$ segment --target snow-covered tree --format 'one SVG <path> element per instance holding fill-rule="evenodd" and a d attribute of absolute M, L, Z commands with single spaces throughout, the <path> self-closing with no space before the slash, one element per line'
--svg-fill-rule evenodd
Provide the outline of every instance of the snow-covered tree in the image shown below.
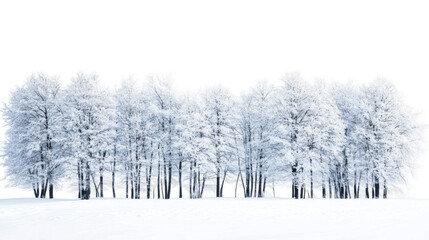
<path fill-rule="evenodd" d="M 172 87 L 171 82 L 168 78 L 162 78 L 158 76 L 150 76 L 149 79 L 150 83 L 147 90 L 148 101 L 151 117 L 151 121 L 154 128 L 154 145 L 157 149 L 156 153 L 157 159 L 157 194 L 158 198 L 164 198 L 169 199 L 171 195 L 172 181 L 174 167 L 178 164 L 179 160 L 176 153 L 174 152 L 173 143 L 176 133 L 175 125 L 176 125 L 178 111 L 180 107 Z"/>
<path fill-rule="evenodd" d="M 55 185 L 63 175 L 64 156 L 62 150 L 64 140 L 61 135 L 61 127 L 62 111 L 60 103 L 60 86 L 57 77 L 50 77 L 41 73 L 30 76 L 24 86 L 16 89 L 11 95 L 10 103 L 6 105 L 3 111 L 6 122 L 9 127 L 6 133 L 5 156 L 5 164 L 8 170 L 7 174 L 13 184 L 25 187 L 32 187 L 36 198 L 38 197 L 45 198 L 49 185 L 49 197 L 53 198 L 54 183 Z"/>
<path fill-rule="evenodd" d="M 279 152 L 283 159 L 285 165 L 290 166 L 292 178 L 292 198 L 299 198 L 299 187 L 303 188 L 305 187 L 302 176 L 303 170 L 302 160 L 304 157 L 307 146 L 305 139 L 305 128 L 310 124 L 312 119 L 310 115 L 312 114 L 310 107 L 311 101 L 311 96 L 308 90 L 308 84 L 305 83 L 297 73 L 288 73 L 283 79 L 283 85 L 279 91 L 275 106 L 276 108 L 276 121 L 278 121 L 278 129 L 276 139 L 282 146 Z M 303 197 L 303 191 L 301 191 L 301 197 Z"/>
<path fill-rule="evenodd" d="M 235 153 L 234 148 L 235 143 L 233 135 L 234 119 L 233 113 L 234 99 L 227 89 L 220 87 L 215 87 L 206 91 L 204 97 L 204 115 L 209 125 L 211 142 L 215 150 L 215 157 L 211 160 L 215 167 L 214 172 L 216 180 L 216 197 L 222 197 L 224 184 L 228 173 L 233 166 L 233 161 Z"/>
<path fill-rule="evenodd" d="M 71 83 L 67 89 L 67 93 L 65 97 L 65 111 L 67 115 L 64 119 L 66 131 L 65 133 L 69 140 L 70 158 L 74 159 L 73 166 L 77 168 L 79 198 L 84 199 L 89 199 L 91 191 L 90 182 L 92 178 L 97 197 L 102 196 L 103 188 L 103 174 L 108 161 L 107 157 L 111 156 L 115 131 L 113 111 L 113 105 L 108 91 L 102 88 L 99 83 L 97 75 L 80 73 L 73 78 Z M 99 178 L 98 185 L 95 181 L 97 174 Z"/>
<path fill-rule="evenodd" d="M 385 79 L 378 79 L 367 86 L 363 88 L 363 98 L 364 104 L 362 104 L 363 124 L 364 137 L 365 161 L 367 165 L 366 172 L 367 185 L 371 182 L 372 198 L 379 198 L 381 185 L 383 188 L 383 198 L 387 197 L 388 186 L 397 182 L 402 179 L 402 174 L 409 166 L 412 155 L 413 144 L 415 145 L 416 136 L 415 132 L 416 126 L 412 120 L 411 115 L 402 102 L 393 84 Z M 369 197 L 369 190 L 367 186 L 366 190 L 366 197 Z"/>
<path fill-rule="evenodd" d="M 358 87 L 352 83 L 348 83 L 343 85 L 336 84 L 331 88 L 330 93 L 340 112 L 340 117 L 343 123 L 344 131 L 344 143 L 342 147 L 343 171 L 342 169 L 343 179 L 348 189 L 350 184 L 353 185 L 353 198 L 359 198 L 361 180 L 365 171 L 366 164 L 364 160 L 364 146 L 362 108 L 363 104 L 362 97 L 362 93 Z M 351 194 L 348 190 L 343 197 L 347 198 L 346 194 L 351 198 Z"/>
<path fill-rule="evenodd" d="M 273 139 L 276 129 L 276 123 L 274 120 L 274 114 L 273 109 L 275 89 L 266 82 L 259 82 L 248 95 L 243 96 L 239 112 L 240 116 L 237 122 L 238 130 L 241 136 L 243 154 L 239 155 L 244 159 L 239 162 L 238 177 L 242 177 L 241 173 L 241 169 L 245 169 L 245 180 L 243 180 L 244 193 L 245 197 L 261 197 L 265 194 L 265 189 L 268 176 L 275 177 L 277 168 L 275 162 L 277 160 L 276 155 L 276 143 Z"/>
<path fill-rule="evenodd" d="M 322 81 L 311 87 L 312 90 L 311 103 L 309 108 L 311 112 L 309 115 L 311 119 L 305 129 L 305 140 L 307 143 L 307 149 L 304 150 L 307 156 L 304 160 L 305 164 L 304 171 L 307 172 L 307 179 L 309 179 L 310 190 L 309 195 L 310 199 L 314 197 L 314 185 L 322 186 L 322 197 L 326 197 L 326 182 L 329 186 L 330 193 L 334 190 L 336 196 L 342 197 L 347 197 L 349 193 L 348 176 L 348 163 L 342 154 L 344 143 L 344 125 L 338 108 L 335 102 L 329 94 L 328 86 Z"/>
<path fill-rule="evenodd" d="M 213 162 L 210 160 L 215 158 L 215 148 L 211 141 L 212 137 L 212 134 L 208 120 L 204 115 L 203 108 L 200 103 L 201 101 L 187 97 L 184 100 L 181 109 L 176 129 L 178 134 L 174 146 L 179 151 L 181 160 L 180 164 L 188 164 L 189 172 L 188 174 L 190 198 L 201 198 L 203 193 L 206 181 L 210 175 L 211 171 L 214 167 Z M 183 167 L 180 165 L 179 170 L 179 197 L 182 197 L 181 184 Z"/>
<path fill-rule="evenodd" d="M 147 99 L 146 93 L 132 78 L 122 82 L 121 86 L 116 93 L 117 132 L 118 134 L 117 142 L 118 156 L 122 165 L 126 179 L 126 196 L 128 199 L 130 191 L 130 197 L 138 199 L 141 195 L 141 179 L 145 176 L 147 198 L 150 198 L 153 162 L 157 153 L 156 133 L 153 126 L 153 115 L 150 110 L 150 106 Z"/>
<path fill-rule="evenodd" d="M 170 80 L 156 76 L 150 76 L 146 85 L 140 86 L 132 79 L 125 80 L 114 95 L 101 86 L 97 75 L 79 73 L 72 80 L 70 85 L 63 90 L 55 77 L 49 77 L 42 74 L 32 75 L 25 84 L 12 92 L 10 102 L 2 109 L 8 127 L 4 152 L 8 178 L 16 186 L 32 187 L 36 197 L 45 197 L 48 191 L 53 198 L 53 187 L 63 179 L 74 179 L 77 172 L 78 196 L 82 199 L 89 199 L 92 187 L 99 198 L 104 196 L 104 172 L 111 172 L 113 197 L 118 176 L 124 180 L 127 198 L 141 198 L 142 180 L 145 185 L 146 197 L 171 199 L 171 192 L 177 179 L 180 199 L 184 194 L 183 179 L 189 180 L 189 198 L 201 198 L 205 189 L 212 187 L 214 181 L 216 197 L 222 197 L 224 186 L 235 182 L 235 194 L 240 182 L 245 197 L 264 197 L 267 184 L 271 183 L 274 191 L 274 184 L 292 180 L 292 198 L 314 198 L 316 189 L 321 189 L 323 198 L 360 198 L 361 183 L 365 183 L 365 198 L 387 197 L 388 189 L 404 180 L 403 176 L 413 161 L 418 129 L 411 114 L 390 82 L 380 79 L 360 88 L 352 84 L 331 86 L 323 82 L 309 84 L 296 73 L 289 73 L 283 79 L 283 84 L 277 88 L 265 82 L 260 82 L 238 101 L 223 87 L 213 87 L 204 92 L 190 96 L 180 95 L 173 87 Z"/>

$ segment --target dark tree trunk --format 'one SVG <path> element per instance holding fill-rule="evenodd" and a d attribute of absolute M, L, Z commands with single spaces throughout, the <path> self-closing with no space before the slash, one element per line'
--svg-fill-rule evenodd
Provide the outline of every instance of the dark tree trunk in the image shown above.
<path fill-rule="evenodd" d="M 217 167 L 216 178 L 216 197 L 220 197 L 220 169 L 221 168 Z"/>
<path fill-rule="evenodd" d="M 258 197 L 262 197 L 263 196 L 262 193 L 262 186 L 263 188 L 262 183 L 263 185 L 262 180 L 262 163 L 260 163 L 259 168 L 259 172 L 258 187 Z"/>
<path fill-rule="evenodd" d="M 266 187 L 266 182 L 267 178 L 265 175 L 263 185 L 263 190 L 262 197 L 266 196 L 265 195 Z"/>
<path fill-rule="evenodd" d="M 194 198 L 193 197 L 193 188 L 192 184 L 193 176 L 193 163 L 190 164 L 189 177 L 189 191 L 190 199 Z"/>
<path fill-rule="evenodd" d="M 365 198 L 367 198 L 367 200 L 370 196 L 369 192 L 369 188 L 368 183 L 366 183 L 365 192 Z"/>
<path fill-rule="evenodd" d="M 292 165 L 292 198 L 298 199 L 299 195 L 299 189 L 297 179 L 297 165 L 296 163 Z"/>
<path fill-rule="evenodd" d="M 134 178 L 133 174 L 131 174 L 130 185 L 131 195 L 131 199 L 134 199 L 134 183 L 133 178 Z"/>
<path fill-rule="evenodd" d="M 54 198 L 54 191 L 53 193 L 54 189 L 52 182 L 50 185 L 49 183 L 49 198 L 52 199 Z"/>
<path fill-rule="evenodd" d="M 161 191 L 162 199 L 165 199 L 164 191 L 163 190 Z M 161 189 L 164 189 L 162 181 L 161 182 Z"/>
<path fill-rule="evenodd" d="M 157 196 L 159 200 L 161 197 L 161 192 L 160 185 L 161 181 L 160 176 L 161 171 L 160 168 L 160 162 L 158 159 L 158 169 L 157 184 Z"/>
<path fill-rule="evenodd" d="M 362 174 L 362 172 L 360 172 L 359 177 L 357 191 L 357 198 L 361 197 L 360 196 L 360 186 Z"/>
<path fill-rule="evenodd" d="M 39 198 L 39 186 L 38 182 L 37 185 L 33 183 L 33 193 L 34 191 L 35 198 Z"/>
<path fill-rule="evenodd" d="M 78 161 L 78 166 L 77 170 L 78 176 L 78 196 L 79 200 L 81 197 L 82 188 L 81 190 L 82 183 L 81 180 L 81 168 L 80 161 Z"/>
<path fill-rule="evenodd" d="M 90 183 L 90 169 L 89 164 L 87 161 L 85 164 L 85 171 L 81 174 L 83 175 L 84 173 L 84 185 L 82 188 L 82 200 L 88 200 L 90 197 L 91 192 Z"/>
<path fill-rule="evenodd" d="M 310 198 L 313 198 L 314 194 L 313 193 L 313 170 L 310 170 L 311 177 L 310 188 Z"/>
<path fill-rule="evenodd" d="M 146 190 L 147 198 L 148 200 L 150 197 L 151 180 L 152 167 L 152 163 L 150 163 L 150 164 L 147 176 L 146 177 L 146 184 L 147 192 Z"/>
<path fill-rule="evenodd" d="M 42 182 L 40 195 L 40 198 L 45 198 L 45 183 L 43 179 Z"/>
<path fill-rule="evenodd" d="M 112 190 L 113 198 L 116 198 L 115 187 L 115 169 L 116 161 L 114 161 L 114 167 L 112 173 Z"/>
<path fill-rule="evenodd" d="M 45 199 L 48 190 L 49 180 L 47 177 L 45 184 L 44 193 L 44 197 Z"/>
<path fill-rule="evenodd" d="M 113 160 L 112 177 L 112 190 L 113 198 L 116 198 L 115 187 L 115 180 L 116 164 L 116 143 L 114 146 L 114 156 Z"/>
<path fill-rule="evenodd" d="M 126 198 L 130 197 L 129 196 L 129 174 L 127 170 L 125 171 L 127 171 L 126 176 Z"/>
<path fill-rule="evenodd" d="M 179 198 L 182 198 L 182 161 L 180 161 L 179 164 Z"/>
<path fill-rule="evenodd" d="M 170 155 L 168 163 L 168 183 L 166 199 L 170 199 L 171 192 L 172 180 L 172 165 L 171 158 L 172 160 L 171 152 L 169 153 Z"/>
<path fill-rule="evenodd" d="M 323 172 L 322 173 L 322 198 L 326 198 L 326 189 L 325 180 Z"/>
<path fill-rule="evenodd" d="M 305 186 L 303 185 L 301 185 L 300 198 L 303 199 L 305 198 Z"/>
<path fill-rule="evenodd" d="M 136 175 L 134 183 L 135 187 L 134 188 L 135 193 L 134 196 L 135 199 L 140 199 L 140 190 L 141 174 L 141 163 L 137 163 L 135 167 Z"/>
<path fill-rule="evenodd" d="M 249 197 L 250 195 L 250 176 L 249 172 L 250 170 L 249 165 L 250 164 L 246 163 L 246 178 L 245 193 L 245 197 Z"/>
<path fill-rule="evenodd" d="M 383 198 L 386 199 L 387 197 L 387 187 L 386 180 L 384 181 L 383 190 Z"/>
<path fill-rule="evenodd" d="M 43 180 L 42 183 L 40 197 L 41 198 L 45 198 L 46 196 L 47 191 L 48 187 L 48 183 L 49 181 L 47 177 L 46 180 Z"/>
<path fill-rule="evenodd" d="M 164 167 L 163 165 L 164 171 L 164 195 L 165 199 L 168 199 L 168 179 L 167 166 L 165 158 L 164 159 Z"/>
<path fill-rule="evenodd" d="M 324 186 L 322 186 L 322 198 L 326 198 L 326 187 Z"/>
<path fill-rule="evenodd" d="M 100 197 L 103 198 L 103 175 L 100 175 L 99 189 L 100 193 Z M 100 174 L 102 174 L 101 171 Z"/>
<path fill-rule="evenodd" d="M 36 190 L 34 186 L 33 187 L 33 192 L 35 196 L 35 198 L 38 198 L 38 195 Z"/>
<path fill-rule="evenodd" d="M 379 198 L 380 188 L 379 178 L 378 176 L 374 176 L 375 183 L 374 184 L 374 192 L 375 198 L 379 199 L 377 198 Z"/>

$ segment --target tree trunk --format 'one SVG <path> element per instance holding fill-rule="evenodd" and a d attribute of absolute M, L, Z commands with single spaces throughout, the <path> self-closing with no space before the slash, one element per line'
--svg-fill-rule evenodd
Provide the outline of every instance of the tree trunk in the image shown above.
<path fill-rule="evenodd" d="M 100 193 L 100 197 L 103 198 L 103 175 L 100 175 L 99 189 Z M 99 173 L 102 174 L 102 172 Z"/>
<path fill-rule="evenodd" d="M 151 198 L 150 197 L 151 180 L 152 174 L 152 167 L 153 155 L 153 151 L 151 154 L 149 166 L 149 170 L 146 166 L 146 179 L 147 195 L 147 199 Z M 152 147 L 152 142 L 151 145 Z"/>
<path fill-rule="evenodd" d="M 161 196 L 160 181 L 161 183 L 160 174 L 161 173 L 160 166 L 160 160 L 158 160 L 158 169 L 157 184 L 157 196 L 159 200 Z"/>
<path fill-rule="evenodd" d="M 326 188 L 323 184 L 322 189 L 322 198 L 326 198 Z"/>
<path fill-rule="evenodd" d="M 132 199 L 134 199 L 134 178 L 133 174 L 131 174 L 130 183 L 131 198 Z"/>
<path fill-rule="evenodd" d="M 179 198 L 182 198 L 182 161 L 180 161 L 179 164 Z"/>
<path fill-rule="evenodd" d="M 52 199 L 54 198 L 54 192 L 53 194 L 54 188 L 52 183 L 50 183 L 49 186 L 49 198 Z"/>
<path fill-rule="evenodd" d="M 221 168 L 217 167 L 216 178 L 216 197 L 220 197 L 220 169 Z"/>
<path fill-rule="evenodd" d="M 263 188 L 262 197 L 266 196 L 265 195 L 266 189 L 266 183 L 267 177 L 266 176 L 264 177 Z"/>
<path fill-rule="evenodd" d="M 305 198 L 305 186 L 303 185 L 301 185 L 300 198 L 303 199 Z"/>
<path fill-rule="evenodd" d="M 189 177 L 189 189 L 190 199 L 194 198 L 193 197 L 193 193 L 192 189 L 193 189 L 192 183 L 193 175 L 193 163 L 190 164 Z"/>
<path fill-rule="evenodd" d="M 167 166 L 166 161 L 164 156 L 164 167 L 163 165 L 164 171 L 164 195 L 165 199 L 168 199 L 168 179 Z"/>
<path fill-rule="evenodd" d="M 223 190 L 225 179 L 226 179 L 227 171 L 224 171 L 224 173 L 221 185 L 220 192 L 220 197 L 223 197 Z"/>
<path fill-rule="evenodd" d="M 166 198 L 169 199 L 170 199 L 171 194 L 172 178 L 172 162 L 171 158 L 172 160 L 171 152 L 169 153 L 170 155 L 168 163 L 168 189 Z"/>
<path fill-rule="evenodd" d="M 237 193 L 238 183 L 241 172 L 239 170 L 239 173 L 237 175 L 235 189 L 235 199 L 237 197 Z"/>
<path fill-rule="evenodd" d="M 296 163 L 292 165 L 292 198 L 298 199 L 299 192 L 297 180 L 297 165 Z"/>
<path fill-rule="evenodd" d="M 374 185 L 375 197 L 376 198 L 378 199 L 379 197 L 380 187 L 379 178 L 376 174 L 374 177 L 375 183 Z"/>
<path fill-rule="evenodd" d="M 40 198 L 45 198 L 45 190 L 44 192 L 45 187 L 45 183 L 43 179 L 42 179 L 41 183 L 42 182 L 40 196 Z"/>
<path fill-rule="evenodd" d="M 115 187 L 115 171 L 116 170 L 112 171 L 112 190 L 113 198 L 116 198 Z"/>
<path fill-rule="evenodd" d="M 263 185 L 262 180 L 262 163 L 260 163 L 259 168 L 259 175 L 258 190 L 258 197 L 261 198 L 262 196 L 262 187 L 263 187 L 262 183 Z"/>
<path fill-rule="evenodd" d="M 86 200 L 90 199 L 91 190 L 90 185 L 90 169 L 89 164 L 87 161 L 85 164 L 85 170 L 83 174 L 85 175 L 84 178 L 84 185 L 82 189 L 83 189 L 82 196 L 81 200 Z"/>
<path fill-rule="evenodd" d="M 39 185 L 37 182 L 37 186 L 34 182 L 33 185 L 33 190 L 35 197 L 35 198 L 39 198 Z"/>
<path fill-rule="evenodd" d="M 128 186 L 129 178 L 129 174 L 126 168 L 127 173 L 126 171 L 126 198 L 130 197 L 129 196 L 128 192 L 129 194 L 129 184 Z"/>
<path fill-rule="evenodd" d="M 387 197 L 387 184 L 385 179 L 383 186 L 383 198 L 386 199 Z"/>
<path fill-rule="evenodd" d="M 250 171 L 249 165 L 250 164 L 246 163 L 246 178 L 245 193 L 245 197 L 249 197 L 250 195 L 250 175 L 249 171 Z"/>
<path fill-rule="evenodd" d="M 81 191 L 82 193 L 81 184 L 82 186 L 81 179 L 81 170 L 80 161 L 78 161 L 77 173 L 78 175 L 78 197 L 80 200 L 81 196 Z"/>
<path fill-rule="evenodd" d="M 326 198 L 326 190 L 325 179 L 324 174 L 322 171 L 322 198 Z"/>
<path fill-rule="evenodd" d="M 152 165 L 150 165 L 150 167 L 148 168 L 150 168 L 148 173 L 146 177 L 146 186 L 147 190 L 146 188 L 147 199 L 151 198 L 150 197 L 151 180 Z"/>
<path fill-rule="evenodd" d="M 204 175 L 201 189 L 200 195 L 199 193 L 200 199 L 202 197 L 204 189 L 205 183 L 205 181 L 206 179 Z"/>
<path fill-rule="evenodd" d="M 99 195 L 99 190 L 97 185 L 95 181 L 94 175 L 92 173 L 91 175 L 91 179 L 92 177 L 94 187 L 96 192 L 96 196 L 98 199 Z"/>
<path fill-rule="evenodd" d="M 114 146 L 114 156 L 113 160 L 112 177 L 112 190 L 113 198 L 116 198 L 115 187 L 115 180 L 116 164 L 116 143 Z"/>
<path fill-rule="evenodd" d="M 365 198 L 367 198 L 367 200 L 370 196 L 369 191 L 369 187 L 368 183 L 366 183 L 365 192 Z"/>

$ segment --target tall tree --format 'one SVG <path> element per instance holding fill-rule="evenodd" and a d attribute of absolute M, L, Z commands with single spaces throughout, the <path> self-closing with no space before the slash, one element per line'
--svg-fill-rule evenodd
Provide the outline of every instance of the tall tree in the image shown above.
<path fill-rule="evenodd" d="M 6 122 L 10 128 L 6 131 L 5 157 L 6 155 L 5 164 L 8 168 L 8 175 L 13 183 L 21 186 L 25 185 L 32 186 L 36 198 L 45 198 L 49 187 L 49 197 L 53 198 L 54 186 L 63 175 L 64 157 L 62 150 L 64 142 L 60 135 L 61 131 L 61 124 L 62 112 L 60 102 L 60 86 L 57 77 L 50 77 L 41 73 L 30 76 L 24 86 L 16 89 L 11 95 L 10 103 L 6 105 L 3 111 Z"/>
<path fill-rule="evenodd" d="M 204 97 L 205 108 L 204 111 L 205 116 L 209 124 L 209 128 L 211 132 L 211 140 L 215 150 L 215 157 L 211 160 L 215 167 L 216 189 L 216 197 L 222 197 L 224 184 L 228 173 L 232 167 L 235 152 L 233 147 L 235 144 L 233 134 L 233 108 L 234 100 L 229 92 L 224 88 L 218 86 L 207 91 Z"/>
<path fill-rule="evenodd" d="M 275 91 L 274 87 L 265 82 L 259 82 L 248 95 L 243 96 L 242 103 L 240 109 L 240 117 L 238 121 L 239 130 L 242 140 L 244 153 L 240 155 L 244 158 L 241 162 L 244 166 L 239 166 L 238 177 L 240 177 L 242 167 L 245 171 L 244 192 L 245 197 L 260 197 L 264 196 L 266 183 L 268 175 L 274 176 L 276 168 L 274 163 L 276 154 L 276 143 L 272 139 L 276 130 L 273 108 Z"/>
<path fill-rule="evenodd" d="M 67 93 L 65 97 L 66 115 L 65 121 L 70 152 L 70 157 L 76 160 L 74 165 L 77 169 L 79 196 L 82 199 L 89 199 L 91 192 L 91 178 L 93 182 L 97 197 L 99 196 L 103 186 L 103 173 L 107 160 L 106 158 L 111 150 L 114 131 L 113 111 L 108 92 L 99 85 L 98 75 L 78 73 L 73 79 L 67 89 Z M 96 179 L 97 174 L 101 178 L 97 185 Z"/>
<path fill-rule="evenodd" d="M 177 154 L 174 153 L 173 142 L 176 132 L 176 122 L 178 109 L 180 108 L 171 84 L 171 81 L 167 78 L 162 78 L 156 75 L 149 78 L 150 82 L 148 89 L 149 106 L 152 117 L 152 123 L 155 129 L 154 134 L 154 146 L 158 150 L 156 155 L 158 160 L 157 169 L 158 174 L 157 179 L 158 198 L 164 196 L 163 198 L 169 199 L 171 195 L 173 171 L 178 161 Z"/>
<path fill-rule="evenodd" d="M 367 164 L 367 181 L 371 183 L 372 198 L 379 198 L 381 194 L 386 198 L 389 184 L 393 184 L 402 179 L 402 174 L 409 166 L 409 160 L 412 159 L 412 152 L 416 139 L 416 126 L 412 120 L 411 115 L 402 102 L 393 84 L 385 79 L 378 79 L 363 89 L 363 118 L 365 142 L 365 160 Z"/>

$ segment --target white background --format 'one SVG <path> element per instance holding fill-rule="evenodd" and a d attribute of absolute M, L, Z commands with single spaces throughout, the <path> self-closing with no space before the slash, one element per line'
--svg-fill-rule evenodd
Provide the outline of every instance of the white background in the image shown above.
<path fill-rule="evenodd" d="M 0 1 L 0 102 L 7 102 L 11 90 L 24 82 L 31 73 L 43 72 L 49 75 L 58 75 L 65 84 L 79 71 L 98 73 L 103 83 L 113 88 L 130 75 L 139 80 L 152 73 L 172 76 L 179 91 L 194 91 L 215 84 L 221 84 L 237 94 L 248 88 L 255 82 L 262 79 L 277 81 L 288 71 L 300 71 L 305 79 L 321 78 L 329 81 L 366 83 L 378 77 L 385 77 L 393 81 L 400 90 L 406 103 L 417 113 L 421 125 L 426 126 L 428 122 L 429 40 L 429 7 L 422 1 L 218 1 L 157 1 Z M 429 173 L 428 152 L 424 144 L 413 174 L 402 191 L 394 195 L 400 197 L 429 197 Z M 0 198 L 26 196 L 31 197 L 31 192 L 7 188 L 5 180 L 0 180 Z M 0 142 L 4 139 L 4 123 L 1 119 Z M 0 178 L 4 178 L 4 168 L 0 167 Z"/>

